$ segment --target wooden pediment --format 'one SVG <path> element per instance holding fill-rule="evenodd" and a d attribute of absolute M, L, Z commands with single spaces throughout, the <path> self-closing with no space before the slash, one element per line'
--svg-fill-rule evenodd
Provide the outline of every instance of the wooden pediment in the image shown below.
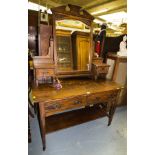
<path fill-rule="evenodd" d="M 90 21 L 91 23 L 94 19 L 94 17 L 86 11 L 87 10 L 82 9 L 82 7 L 74 5 L 68 4 L 69 10 L 66 9 L 67 6 L 66 5 L 53 8 L 51 8 L 51 10 L 56 19 L 71 19 L 80 20 L 87 24 L 88 25 L 90 25 Z"/>

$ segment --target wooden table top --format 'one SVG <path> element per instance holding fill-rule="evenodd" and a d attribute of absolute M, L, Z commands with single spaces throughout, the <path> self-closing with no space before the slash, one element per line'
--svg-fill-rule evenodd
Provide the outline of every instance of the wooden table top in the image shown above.
<path fill-rule="evenodd" d="M 120 56 L 116 54 L 118 53 L 109 52 L 107 58 L 118 59 L 122 60 L 127 61 L 127 56 Z"/>
<path fill-rule="evenodd" d="M 65 98 L 74 96 L 83 95 L 100 92 L 113 90 L 122 88 L 122 85 L 116 83 L 111 81 L 105 81 L 101 80 L 95 81 L 91 79 L 86 78 L 81 79 L 66 79 L 60 80 L 60 81 L 62 85 L 62 89 L 58 90 L 54 89 L 52 85 L 48 84 L 49 85 L 41 84 L 37 88 L 33 88 L 32 91 L 33 98 L 35 102 L 41 102 L 45 101 Z"/>

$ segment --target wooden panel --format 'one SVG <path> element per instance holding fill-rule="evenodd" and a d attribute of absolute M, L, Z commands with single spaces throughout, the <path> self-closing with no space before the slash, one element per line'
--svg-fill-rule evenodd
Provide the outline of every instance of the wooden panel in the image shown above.
<path fill-rule="evenodd" d="M 38 41 L 37 36 L 38 38 L 37 33 L 37 27 L 33 26 L 29 26 L 28 29 L 28 49 L 32 51 L 34 55 L 37 55 L 38 53 Z"/>
<path fill-rule="evenodd" d="M 95 20 L 93 19 L 95 18 L 86 11 L 84 9 L 82 14 L 80 14 L 81 10 L 79 9 L 83 9 L 81 7 L 69 4 L 68 5 L 70 9 L 70 11 L 65 11 L 66 5 L 58 7 L 52 8 L 51 10 L 56 18 L 59 19 L 65 19 L 63 18 L 72 19 L 79 20 L 83 22 L 88 25 L 92 24 L 91 23 L 91 21 Z"/>
<path fill-rule="evenodd" d="M 35 79 L 34 80 L 37 87 L 39 83 L 47 82 L 47 78 L 48 79 L 49 79 L 48 81 L 51 82 L 51 77 L 55 76 L 55 65 L 51 63 L 41 63 L 41 59 L 39 60 L 39 58 L 36 58 L 34 62 L 34 77 Z M 38 55 L 37 57 L 39 57 Z M 39 61 L 39 63 L 37 62 Z"/>
<path fill-rule="evenodd" d="M 97 80 L 98 76 L 99 76 L 105 79 L 106 75 L 107 74 L 109 69 L 109 65 L 108 65 L 104 63 L 100 62 L 100 60 L 97 61 L 97 60 L 94 61 L 93 59 L 92 70 L 92 74 L 94 79 Z"/>
<path fill-rule="evenodd" d="M 47 76 L 45 77 L 49 76 L 49 77 L 53 75 L 54 75 L 54 70 L 52 69 L 36 69 L 36 74 L 37 78 L 40 77 L 44 77 Z"/>
<path fill-rule="evenodd" d="M 47 55 L 49 50 L 50 38 L 52 35 L 52 26 L 51 26 L 40 24 L 40 48 L 39 55 L 42 56 L 46 56 Z"/>
<path fill-rule="evenodd" d="M 36 11 L 28 10 L 28 26 L 33 26 L 37 28 L 38 22 L 38 12 Z"/>
<path fill-rule="evenodd" d="M 35 67 L 38 68 L 38 67 L 45 68 L 52 68 L 50 67 L 54 66 L 54 61 L 53 63 L 52 58 L 44 56 L 35 56 L 37 57 L 33 57 L 33 62 Z"/>
<path fill-rule="evenodd" d="M 72 97 L 65 99 L 61 99 L 55 100 L 45 103 L 45 107 L 46 115 L 47 116 L 63 111 L 74 108 L 80 107 L 85 105 L 86 103 L 86 97 L 84 96 L 74 96 L 76 97 Z"/>
<path fill-rule="evenodd" d="M 87 99 L 87 104 L 89 105 L 90 104 L 94 104 L 99 103 L 108 102 L 108 101 L 112 96 L 116 96 L 118 92 L 116 91 L 109 91 L 107 92 L 95 93 L 88 96 Z"/>
<path fill-rule="evenodd" d="M 45 108 L 46 116 L 49 116 L 57 113 L 62 112 L 66 110 L 73 109 L 80 107 L 82 107 L 88 105 L 92 105 L 100 103 L 108 103 L 111 98 L 116 97 L 118 93 L 118 92 L 116 89 L 115 91 L 101 92 L 88 95 L 88 94 L 83 95 L 79 96 L 70 97 L 65 99 L 58 99 L 50 101 L 45 102 L 44 104 Z"/>
<path fill-rule="evenodd" d="M 100 73 L 108 73 L 109 67 L 101 66 L 100 65 L 97 69 L 97 72 Z"/>
<path fill-rule="evenodd" d="M 39 40 L 38 35 L 39 37 L 38 32 L 38 13 L 37 11 L 29 10 L 28 11 L 28 31 L 29 35 L 28 42 L 28 47 L 29 49 L 34 51 L 34 55 L 37 56 L 39 55 Z M 49 25 L 52 25 L 52 16 L 53 15 L 49 14 Z"/>

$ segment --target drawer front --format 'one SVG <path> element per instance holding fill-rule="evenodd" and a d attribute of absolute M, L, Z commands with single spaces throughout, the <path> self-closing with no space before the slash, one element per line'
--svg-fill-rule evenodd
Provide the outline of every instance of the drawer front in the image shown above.
<path fill-rule="evenodd" d="M 74 97 L 65 99 L 56 100 L 48 102 L 44 104 L 46 116 L 49 116 L 59 112 L 63 112 L 63 111 L 75 108 L 81 107 L 85 105 L 86 105 L 86 97 L 84 96 L 78 96 Z"/>
<path fill-rule="evenodd" d="M 52 76 L 54 73 L 54 69 L 36 69 L 36 77 L 43 77 Z"/>
<path fill-rule="evenodd" d="M 94 104 L 100 103 L 107 102 L 112 98 L 117 96 L 117 91 L 109 91 L 111 92 L 107 91 L 109 92 L 103 92 L 99 93 L 91 94 L 87 97 L 87 104 L 89 104 L 87 105 Z"/>
<path fill-rule="evenodd" d="M 100 73 L 108 73 L 109 67 L 105 67 L 101 66 L 97 68 L 97 72 Z"/>

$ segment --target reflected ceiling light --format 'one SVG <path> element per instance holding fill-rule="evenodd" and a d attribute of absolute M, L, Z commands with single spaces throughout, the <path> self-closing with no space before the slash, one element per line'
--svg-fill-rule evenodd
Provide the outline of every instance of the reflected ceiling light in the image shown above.
<path fill-rule="evenodd" d="M 106 8 L 98 11 L 97 11 L 90 13 L 93 15 L 94 15 L 108 11 L 108 9 Z"/>
<path fill-rule="evenodd" d="M 114 32 L 114 34 L 121 34 L 123 33 L 119 31 L 115 31 L 117 32 Z"/>
<path fill-rule="evenodd" d="M 104 23 L 100 20 L 96 19 L 95 18 L 93 22 L 97 23 L 98 24 L 102 24 Z"/>
<path fill-rule="evenodd" d="M 39 11 L 38 4 L 32 3 L 33 2 L 28 2 L 28 9 L 30 10 Z M 40 9 L 43 11 L 45 11 L 47 8 L 41 5 L 40 4 Z M 49 8 L 47 11 L 48 14 L 52 14 L 51 10 Z"/>
<path fill-rule="evenodd" d="M 114 24 L 119 25 L 123 23 L 127 23 L 127 13 L 123 11 L 115 13 L 99 16 L 99 17 L 105 20 Z"/>

